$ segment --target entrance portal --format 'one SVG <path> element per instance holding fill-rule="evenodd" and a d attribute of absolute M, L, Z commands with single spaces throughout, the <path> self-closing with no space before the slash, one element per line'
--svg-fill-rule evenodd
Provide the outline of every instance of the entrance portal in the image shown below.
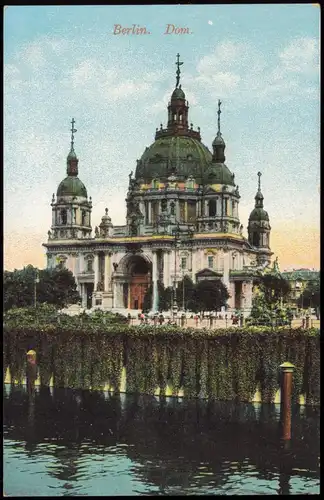
<path fill-rule="evenodd" d="M 235 282 L 235 308 L 236 310 L 240 310 L 241 308 L 242 290 L 242 282 Z"/>
<path fill-rule="evenodd" d="M 130 260 L 128 266 L 128 271 L 130 275 L 130 281 L 128 303 L 128 307 L 131 309 L 138 309 L 142 310 L 144 305 L 144 298 L 147 291 L 151 283 L 151 272 L 150 265 L 143 257 L 139 256 L 133 256 Z"/>

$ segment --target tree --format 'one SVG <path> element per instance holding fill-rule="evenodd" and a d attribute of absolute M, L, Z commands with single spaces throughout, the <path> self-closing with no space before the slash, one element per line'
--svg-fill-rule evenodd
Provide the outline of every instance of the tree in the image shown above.
<path fill-rule="evenodd" d="M 252 301 L 252 307 L 250 316 L 247 319 L 247 323 L 251 325 L 256 325 L 272 326 L 276 325 L 280 326 L 290 324 L 292 320 L 292 315 L 291 310 L 282 306 L 282 300 L 287 297 L 290 291 L 290 285 L 288 281 L 278 274 L 268 273 L 259 276 L 257 280 L 258 290 L 256 291 Z"/>
<path fill-rule="evenodd" d="M 143 302 L 143 309 L 142 307 L 143 312 L 147 313 L 148 312 L 152 309 L 153 295 L 153 289 L 152 285 L 150 285 L 145 294 Z"/>
<path fill-rule="evenodd" d="M 190 277 L 184 276 L 183 280 L 178 283 L 177 290 L 177 304 L 181 309 L 184 303 L 185 310 L 188 310 L 196 312 L 197 308 L 196 295 L 196 288 L 193 282 Z"/>
<path fill-rule="evenodd" d="M 260 289 L 264 295 L 265 300 L 268 305 L 275 305 L 279 301 L 287 297 L 290 291 L 290 286 L 289 281 L 281 276 L 270 273 L 264 275 L 260 277 L 259 285 Z"/>
<path fill-rule="evenodd" d="M 79 302 L 81 298 L 77 290 L 77 286 L 72 272 L 67 269 L 54 268 L 56 269 L 47 269 L 40 271 L 40 281 L 38 289 L 39 297 L 39 302 L 43 303 L 46 302 L 51 304 L 55 304 L 62 307 Z"/>
<path fill-rule="evenodd" d="M 320 297 L 320 278 L 315 279 L 317 280 L 309 281 L 306 286 L 298 300 L 298 307 L 311 308 L 315 308 L 317 316 L 319 319 Z"/>
<path fill-rule="evenodd" d="M 165 288 L 163 284 L 159 280 L 158 282 L 158 290 L 159 298 L 158 307 L 159 311 L 167 311 L 171 309 L 172 295 L 173 291 L 172 287 L 169 287 Z"/>
<path fill-rule="evenodd" d="M 81 299 L 77 290 L 77 286 L 72 272 L 66 269 L 58 269 L 60 268 L 40 270 L 29 265 L 21 270 L 14 270 L 13 272 L 5 271 L 4 276 L 4 309 L 8 310 L 14 307 L 26 307 L 34 305 L 35 280 L 38 272 L 39 282 L 36 283 L 36 297 L 37 303 L 44 303 L 53 304 L 61 308 L 77 302 Z"/>
<path fill-rule="evenodd" d="M 219 311 L 221 307 L 226 305 L 229 295 L 228 291 L 226 287 L 221 280 L 202 280 L 196 285 L 195 290 L 195 297 L 197 306 L 197 310 L 204 311 Z"/>

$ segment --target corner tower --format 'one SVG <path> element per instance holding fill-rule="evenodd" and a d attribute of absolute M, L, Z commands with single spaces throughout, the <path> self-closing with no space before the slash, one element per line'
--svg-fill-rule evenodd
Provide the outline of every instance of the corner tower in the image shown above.
<path fill-rule="evenodd" d="M 259 260 L 263 262 L 270 260 L 271 253 L 270 248 L 270 234 L 271 228 L 268 213 L 264 209 L 263 201 L 264 199 L 261 189 L 261 172 L 258 172 L 258 190 L 255 197 L 255 207 L 252 211 L 249 217 L 248 228 L 248 239 L 250 244 L 254 247 L 259 250 Z"/>
<path fill-rule="evenodd" d="M 67 157 L 67 177 L 59 184 L 56 195 L 56 200 L 54 193 L 51 204 L 52 208 L 52 224 L 51 229 L 48 233 L 49 240 L 54 239 L 60 240 L 65 239 L 72 240 L 70 239 L 91 238 L 91 213 L 92 207 L 91 196 L 88 201 L 87 191 L 84 185 L 78 177 L 78 159 L 74 149 L 74 133 L 78 131 L 74 127 L 76 121 L 72 118 L 71 139 L 71 146 L 70 151 Z"/>

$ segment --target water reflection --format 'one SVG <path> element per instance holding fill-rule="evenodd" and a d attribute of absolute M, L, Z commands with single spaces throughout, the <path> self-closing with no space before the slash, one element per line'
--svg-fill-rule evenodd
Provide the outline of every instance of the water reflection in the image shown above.
<path fill-rule="evenodd" d="M 289 448 L 283 448 L 280 443 L 278 406 L 274 405 L 261 405 L 179 400 L 171 398 L 159 399 L 148 396 L 116 396 L 94 392 L 42 388 L 29 396 L 23 387 L 6 387 L 4 394 L 4 430 L 5 444 L 4 487 L 7 494 L 57 496 L 80 495 L 124 495 L 235 494 L 276 494 L 319 493 L 319 409 L 293 407 L 292 419 L 292 440 Z"/>

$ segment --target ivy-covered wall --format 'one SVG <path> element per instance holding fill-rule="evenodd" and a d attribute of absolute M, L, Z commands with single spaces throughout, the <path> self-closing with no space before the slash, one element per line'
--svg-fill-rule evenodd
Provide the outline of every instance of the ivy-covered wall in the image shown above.
<path fill-rule="evenodd" d="M 274 331 L 268 328 L 202 330 L 190 329 L 177 330 L 171 327 L 129 327 L 121 325 L 82 329 L 82 325 L 72 331 L 67 325 L 40 327 L 11 327 L 4 325 L 4 378 L 9 368 L 11 380 L 17 383 L 24 383 L 26 370 L 26 352 L 30 349 L 36 350 L 40 384 L 46 386 L 52 382 L 55 387 L 77 388 L 102 390 L 108 387 L 116 392 L 123 390 L 127 392 L 165 395 L 167 391 L 178 396 L 180 389 L 185 397 L 248 402 L 252 401 L 257 389 L 261 392 L 261 402 L 274 402 L 276 393 L 280 385 L 279 365 L 285 361 L 293 363 L 296 367 L 293 378 L 293 398 L 298 403 L 300 394 L 305 395 L 305 403 L 309 405 L 320 405 L 320 338 L 318 329 L 305 330 L 281 328 Z M 121 377 L 126 373 L 126 387 Z"/>

